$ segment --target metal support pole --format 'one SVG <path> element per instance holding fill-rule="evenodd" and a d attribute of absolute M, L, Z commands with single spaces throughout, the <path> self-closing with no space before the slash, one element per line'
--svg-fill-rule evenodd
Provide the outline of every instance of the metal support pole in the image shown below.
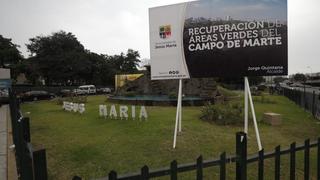
<path fill-rule="evenodd" d="M 246 85 L 246 81 L 247 77 L 244 77 L 244 105 L 245 109 L 244 114 L 244 131 L 247 135 L 248 133 L 248 90 Z"/>
<path fill-rule="evenodd" d="M 178 126 L 180 126 L 181 122 L 178 121 L 181 121 L 179 116 L 180 116 L 181 98 L 181 93 L 179 92 L 182 92 L 182 81 L 180 78 L 179 83 L 178 97 L 177 104 L 176 117 L 175 128 L 174 133 L 173 148 L 177 147 L 176 146 L 176 140 L 177 136 Z"/>
<path fill-rule="evenodd" d="M 180 107 L 179 105 L 179 132 L 183 131 L 181 129 L 182 120 L 181 122 L 182 118 L 182 79 L 179 79 L 179 97 L 180 95 L 179 103 Z"/>
<path fill-rule="evenodd" d="M 248 93 L 251 109 L 252 114 L 253 118 L 254 126 L 256 134 L 257 141 L 259 149 L 259 151 L 262 150 L 261 139 L 260 141 L 260 136 L 257 123 L 256 118 L 253 102 L 252 98 L 249 84 L 248 79 L 249 78 L 245 78 L 246 88 L 247 86 Z"/>

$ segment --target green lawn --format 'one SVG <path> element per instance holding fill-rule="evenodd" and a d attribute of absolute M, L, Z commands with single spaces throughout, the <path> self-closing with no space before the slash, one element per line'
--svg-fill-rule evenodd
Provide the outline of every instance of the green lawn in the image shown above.
<path fill-rule="evenodd" d="M 225 151 L 229 154 L 235 154 L 235 132 L 243 130 L 242 126 L 220 126 L 200 120 L 200 107 L 183 107 L 182 133 L 178 137 L 176 149 L 172 149 L 173 133 L 175 121 L 175 107 L 147 107 L 149 121 L 127 120 L 113 120 L 100 118 L 98 112 L 98 105 L 104 103 L 106 98 L 102 96 L 90 96 L 86 105 L 87 111 L 82 115 L 76 113 L 66 112 L 54 101 L 46 101 L 22 104 L 23 113 L 31 118 L 31 125 L 32 143 L 37 145 L 42 144 L 47 150 L 47 159 L 50 179 L 70 179 L 75 175 L 88 179 L 106 176 L 110 170 L 115 170 L 121 174 L 138 171 L 143 165 L 147 165 L 152 169 L 167 167 L 171 161 L 175 159 L 180 163 L 194 162 L 201 153 L 205 159 L 211 159 L 218 158 L 220 153 Z M 258 120 L 260 120 L 263 112 L 275 112 L 283 115 L 283 122 L 282 126 L 272 127 L 259 122 L 262 143 L 266 151 L 273 151 L 275 146 L 289 147 L 290 143 L 296 141 L 299 145 L 307 138 L 314 140 L 319 136 L 320 126 L 312 116 L 284 97 L 278 96 L 267 96 L 277 104 L 266 104 L 256 101 L 255 106 Z M 257 146 L 252 123 L 250 123 L 248 152 L 253 153 L 257 151 Z M 266 179 L 273 179 L 273 160 L 267 160 L 265 167 Z M 303 154 L 298 152 L 297 157 L 298 179 L 303 177 Z M 217 167 L 206 170 L 204 174 L 207 179 L 217 179 L 219 170 Z M 282 179 L 288 179 L 288 159 L 286 155 L 282 160 Z M 315 150 L 312 150 L 311 170 L 314 180 L 316 176 L 316 165 Z M 249 168 L 249 179 L 256 179 L 256 164 L 251 164 Z M 234 178 L 235 164 L 228 165 L 228 179 Z M 184 179 L 194 179 L 193 172 L 178 175 Z"/>

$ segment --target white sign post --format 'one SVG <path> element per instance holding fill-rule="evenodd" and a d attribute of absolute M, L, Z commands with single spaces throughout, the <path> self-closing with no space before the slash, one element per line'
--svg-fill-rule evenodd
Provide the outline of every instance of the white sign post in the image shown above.
<path fill-rule="evenodd" d="M 174 134 L 173 147 L 174 149 L 176 146 L 176 142 L 178 130 L 180 132 L 182 131 L 181 126 L 182 112 L 181 114 L 182 110 L 182 79 L 179 79 L 179 85 L 178 96 L 177 103 L 176 118 Z"/>
<path fill-rule="evenodd" d="M 259 131 L 257 123 L 256 118 L 253 101 L 252 98 L 251 92 L 248 79 L 246 76 L 244 79 L 244 92 L 245 102 L 244 100 L 245 106 L 245 112 L 244 127 L 244 131 L 247 135 L 248 133 L 248 100 L 249 98 L 250 103 L 251 111 L 253 119 L 254 126 L 256 135 L 257 142 L 259 150 L 259 151 L 262 150 L 262 145 L 261 143 Z"/>

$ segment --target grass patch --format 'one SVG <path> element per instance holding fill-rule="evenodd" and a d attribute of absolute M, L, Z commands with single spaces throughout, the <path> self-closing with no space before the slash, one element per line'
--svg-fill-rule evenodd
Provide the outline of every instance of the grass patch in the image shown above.
<path fill-rule="evenodd" d="M 105 96 L 88 96 L 86 106 L 86 112 L 82 115 L 75 113 L 63 111 L 61 106 L 54 101 L 45 101 L 22 104 L 22 110 L 25 116 L 30 116 L 32 140 L 33 144 L 42 144 L 47 150 L 47 159 L 50 179 L 71 179 L 75 174 L 87 179 L 106 176 L 110 170 L 115 170 L 120 174 L 139 171 L 143 165 L 147 165 L 152 169 L 168 167 L 170 162 L 175 159 L 180 163 L 194 162 L 201 153 L 205 159 L 218 158 L 219 154 L 224 151 L 230 154 L 235 154 L 235 133 L 242 130 L 243 126 L 221 126 L 200 120 L 201 112 L 201 107 L 183 107 L 182 114 L 182 133 L 178 136 L 176 149 L 172 149 L 173 133 L 175 121 L 175 107 L 147 107 L 149 117 L 148 121 L 118 120 L 99 118 L 98 104 L 107 104 Z M 281 126 L 272 127 L 259 122 L 262 143 L 266 151 L 273 151 L 275 146 L 288 147 L 290 143 L 296 141 L 299 145 L 307 138 L 314 140 L 319 136 L 320 126 L 310 113 L 306 112 L 284 97 L 280 96 L 267 96 L 269 100 L 277 103 L 264 103 L 260 101 L 254 102 L 258 121 L 262 118 L 263 112 L 274 112 L 282 115 L 283 122 Z M 248 145 L 248 153 L 255 153 L 257 149 L 252 120 L 250 121 Z M 211 179 L 218 177 L 219 168 L 212 168 L 204 171 L 204 176 Z M 273 161 L 267 161 L 265 167 L 266 179 L 272 179 Z M 311 162 L 311 177 L 316 179 L 316 157 L 313 152 Z M 250 166 L 248 174 L 249 179 L 256 179 L 256 166 Z M 289 166 L 289 162 L 284 159 L 283 166 L 282 179 L 288 179 L 288 173 L 284 172 Z M 178 174 L 183 179 L 194 179 L 194 172 Z M 235 170 L 233 165 L 227 165 L 229 179 L 233 178 Z M 297 155 L 297 164 L 303 168 L 303 156 Z M 303 173 L 298 173 L 298 179 L 302 179 Z"/>

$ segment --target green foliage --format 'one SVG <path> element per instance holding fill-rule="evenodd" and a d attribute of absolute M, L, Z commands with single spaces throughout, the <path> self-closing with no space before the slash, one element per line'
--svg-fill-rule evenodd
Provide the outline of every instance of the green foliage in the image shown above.
<path fill-rule="evenodd" d="M 17 45 L 12 43 L 12 39 L 6 38 L 1 35 L 0 36 L 0 67 L 6 67 L 4 66 L 12 67 L 19 63 L 23 58 L 21 54 L 17 48 L 20 47 Z"/>
<path fill-rule="evenodd" d="M 60 97 L 56 99 L 56 103 L 59 105 L 62 105 L 64 101 L 76 103 L 87 103 L 87 96 L 69 96 L 71 97 L 66 97 L 62 98 Z"/>
<path fill-rule="evenodd" d="M 201 110 L 201 116 L 200 118 L 204 120 L 214 122 L 219 125 L 232 125 L 241 124 L 243 121 L 243 106 L 238 103 L 215 104 L 213 105 L 209 103 L 208 104 L 204 106 Z"/>
<path fill-rule="evenodd" d="M 126 54 L 122 53 L 120 55 L 108 56 L 108 58 L 107 60 L 111 65 L 116 73 L 135 73 L 138 71 L 137 67 L 140 60 L 138 59 L 140 56 L 138 51 L 135 51 L 129 48 Z"/>
<path fill-rule="evenodd" d="M 262 91 L 260 91 L 256 89 L 251 89 L 251 92 L 252 96 L 261 96 L 262 95 Z"/>
<path fill-rule="evenodd" d="M 88 51 L 84 47 L 73 34 L 69 32 L 59 31 L 47 36 L 38 36 L 29 40 L 30 41 L 27 47 L 31 55 L 25 64 L 25 72 L 30 80 L 33 82 L 40 77 L 45 79 L 46 85 L 80 85 L 84 84 L 107 85 L 112 85 L 114 82 L 114 75 L 118 73 L 132 73 L 138 71 L 137 67 L 140 60 L 138 59 L 140 56 L 138 52 L 131 49 L 128 50 L 126 54 L 122 53 L 119 55 L 110 56 L 106 55 L 101 55 Z"/>
<path fill-rule="evenodd" d="M 238 85 L 243 85 L 244 83 L 244 78 L 242 77 L 224 77 L 222 78 L 218 78 L 216 79 L 218 83 L 222 84 L 227 87 L 228 86 L 237 84 Z M 259 76 L 254 76 L 256 77 L 248 77 L 250 84 L 251 85 L 257 85 L 265 81 L 263 77 Z"/>
<path fill-rule="evenodd" d="M 32 71 L 38 72 L 40 77 L 44 78 L 47 85 L 55 84 L 56 83 L 66 85 L 69 80 L 77 79 L 79 81 L 85 81 L 91 71 L 91 68 L 88 57 L 89 55 L 85 50 L 83 46 L 71 32 L 67 33 L 63 31 L 60 31 L 48 36 L 38 36 L 29 40 L 31 42 L 26 46 L 31 54 L 31 56 L 28 60 L 31 65 L 32 63 Z"/>
<path fill-rule="evenodd" d="M 308 79 L 307 78 L 304 74 L 300 73 L 298 73 L 293 76 L 294 81 L 303 82 L 304 82 Z"/>
<path fill-rule="evenodd" d="M 239 95 L 234 91 L 232 91 L 228 89 L 224 88 L 220 86 L 217 86 L 218 92 L 224 96 L 227 97 L 231 97 Z"/>
<path fill-rule="evenodd" d="M 21 71 L 22 70 L 22 66 L 21 65 L 24 59 L 19 50 L 18 49 L 19 46 L 15 44 L 13 44 L 11 39 L 3 37 L 4 36 L 0 35 L 0 67 L 10 68 L 12 78 L 15 79 Z"/>
<path fill-rule="evenodd" d="M 175 92 L 170 92 L 168 95 L 169 98 L 172 99 L 177 99 L 177 93 Z"/>
<path fill-rule="evenodd" d="M 125 92 L 123 95 L 127 97 L 134 97 L 138 94 L 134 91 L 127 91 L 129 92 Z"/>
<path fill-rule="evenodd" d="M 289 78 L 282 77 L 281 76 L 273 78 L 274 83 L 278 84 L 279 83 L 284 81 L 288 79 Z"/>

